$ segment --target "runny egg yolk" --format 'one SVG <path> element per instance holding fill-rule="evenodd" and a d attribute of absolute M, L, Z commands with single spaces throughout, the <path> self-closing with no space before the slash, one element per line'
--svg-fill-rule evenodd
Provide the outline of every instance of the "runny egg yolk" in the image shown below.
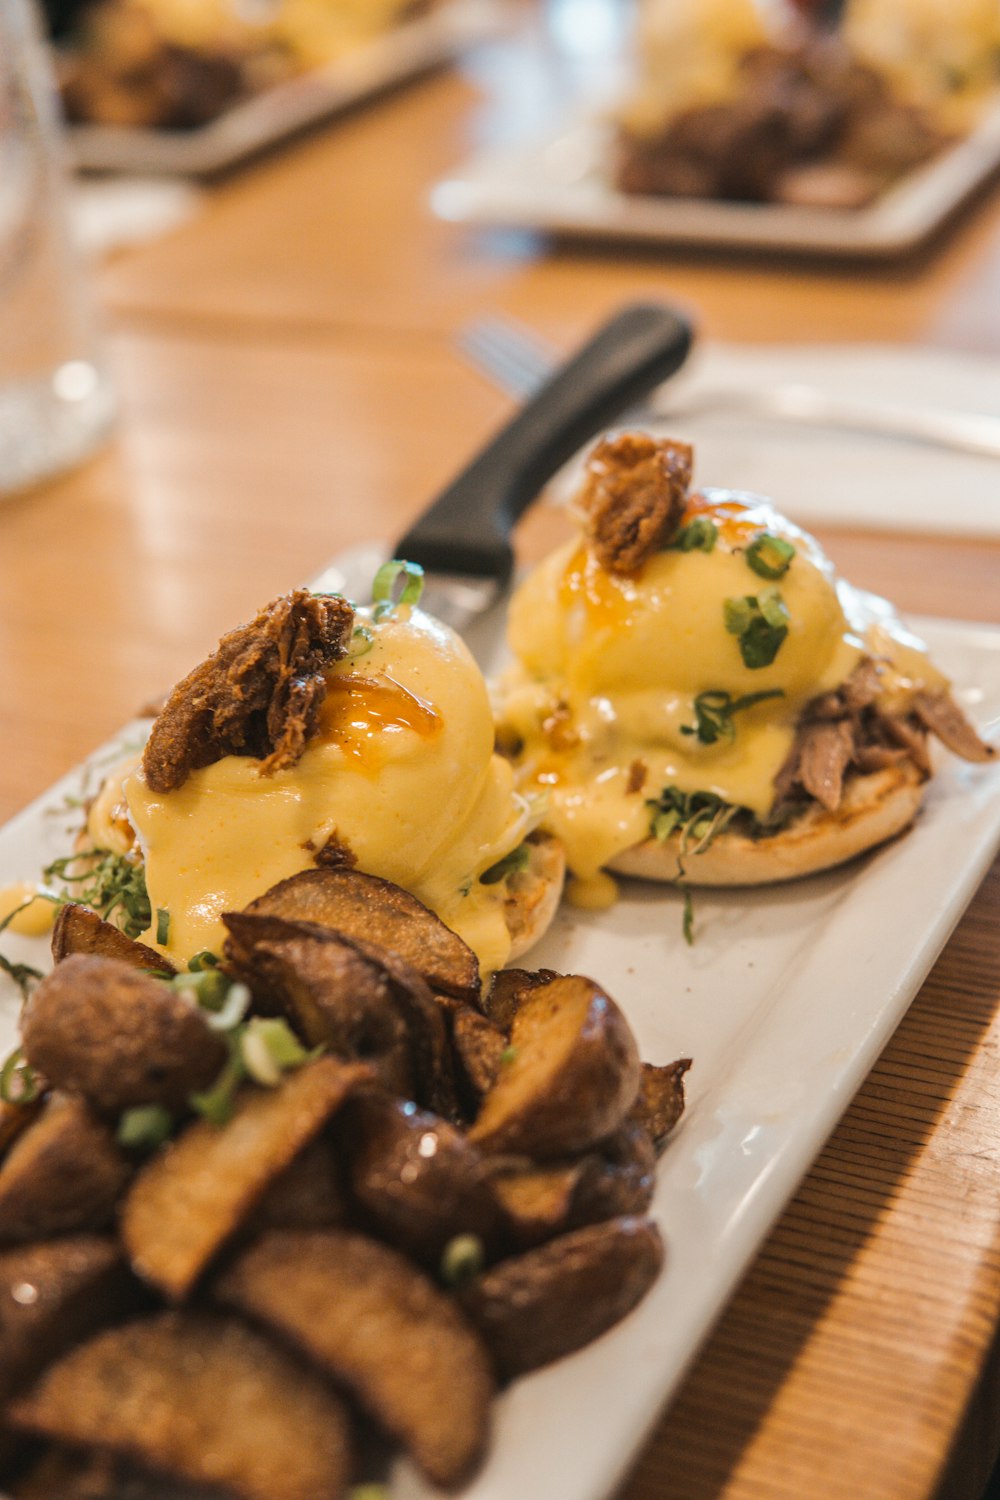
<path fill-rule="evenodd" d="M 545 826 L 560 837 L 582 901 L 605 864 L 650 834 L 652 803 L 670 786 L 682 793 L 709 792 L 764 819 L 773 807 L 775 779 L 791 750 L 804 703 L 842 684 L 865 653 L 894 654 L 893 630 L 883 620 L 877 647 L 865 639 L 864 611 L 847 614 L 832 569 L 817 542 L 752 496 L 713 490 L 691 497 L 683 522 L 713 526 L 711 549 L 670 547 L 651 556 L 635 577 L 607 572 L 587 544 L 572 541 L 550 557 L 520 586 L 511 605 L 508 634 L 515 661 L 500 683 L 500 738 L 512 755 L 520 787 L 547 792 Z M 764 594 L 773 603 L 776 599 L 787 629 L 770 661 L 748 655 L 733 622 L 733 609 L 754 610 Z M 769 578 L 754 569 L 753 543 L 773 536 L 794 549 Z M 737 705 L 714 742 L 699 733 L 699 703 Z M 927 679 L 926 656 L 899 641 L 898 652 L 909 672 Z"/>
<path fill-rule="evenodd" d="M 205 947 L 219 953 L 225 935 L 221 913 L 241 909 L 276 882 L 313 865 L 318 852 L 331 841 L 349 850 L 359 868 L 402 885 L 433 909 L 474 948 L 485 971 L 502 966 L 510 952 L 502 884 L 482 885 L 478 877 L 518 845 L 537 822 L 525 798 L 515 792 L 512 767 L 493 751 L 493 722 L 486 688 L 475 661 L 454 634 L 417 609 L 399 608 L 387 619 L 366 621 L 374 641 L 368 651 L 331 668 L 318 731 L 296 765 L 267 777 L 253 758 L 229 756 L 191 773 L 179 788 L 163 795 L 150 790 L 139 768 L 122 782 L 129 815 L 145 860 L 146 882 L 155 921 L 159 909 L 170 915 L 165 953 L 180 964 Z"/>

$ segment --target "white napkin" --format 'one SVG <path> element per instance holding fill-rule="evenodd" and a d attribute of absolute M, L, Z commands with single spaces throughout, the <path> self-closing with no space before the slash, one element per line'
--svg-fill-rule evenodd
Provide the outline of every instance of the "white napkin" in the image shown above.
<path fill-rule="evenodd" d="M 672 419 L 669 412 L 691 393 L 738 387 L 759 388 L 793 381 L 844 397 L 1000 415 L 1000 360 L 957 352 L 882 346 L 730 346 L 707 344 L 697 349 L 689 367 L 659 390 L 652 403 L 656 430 L 694 442 L 696 483 L 766 493 L 788 516 L 804 524 L 1000 536 L 1000 459 L 976 456 L 902 439 L 768 419 L 721 410 Z"/>
<path fill-rule="evenodd" d="M 203 196 L 202 191 L 189 182 L 175 179 L 128 177 L 80 177 L 71 186 L 70 208 L 72 228 L 76 241 L 87 255 L 95 258 L 120 248 L 155 239 L 190 219 L 199 209 Z"/>

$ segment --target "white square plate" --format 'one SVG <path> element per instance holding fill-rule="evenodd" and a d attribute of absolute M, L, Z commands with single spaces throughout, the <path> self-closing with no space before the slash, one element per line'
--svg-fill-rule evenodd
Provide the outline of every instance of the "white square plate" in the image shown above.
<path fill-rule="evenodd" d="M 900 181 L 869 206 L 858 209 L 831 209 L 627 195 L 613 187 L 611 124 L 587 115 L 545 138 L 501 152 L 477 155 L 434 189 L 431 205 L 441 218 L 457 222 L 526 227 L 570 236 L 671 245 L 705 245 L 880 258 L 902 255 L 925 241 L 1000 164 L 1000 107 L 991 108 L 973 132 Z"/>
<path fill-rule="evenodd" d="M 494 33 L 503 24 L 507 0 L 451 0 L 435 12 L 402 24 L 324 67 L 266 89 L 229 108 L 210 123 L 188 131 L 89 124 L 71 125 L 67 131 L 70 156 L 74 166 L 88 170 L 202 176 L 225 169 L 304 128 L 330 117 L 452 59 L 467 46 Z"/>
<path fill-rule="evenodd" d="M 638 1309 L 590 1347 L 515 1384 L 498 1403 L 494 1449 L 464 1500 L 601 1500 L 619 1480 L 742 1273 L 900 1020 L 1000 845 L 1000 767 L 972 767 L 947 756 L 912 832 L 849 868 L 787 886 L 746 892 L 695 893 L 695 945 L 683 942 L 681 897 L 671 889 L 628 883 L 616 908 L 594 915 L 565 909 L 529 961 L 598 978 L 621 1003 L 636 1031 L 643 1057 L 656 1063 L 691 1054 L 687 1111 L 661 1160 L 653 1209 L 667 1243 L 667 1268 Z M 0 831 L 0 884 L 36 877 L 42 865 L 68 848 L 67 797 L 92 788 L 126 742 L 137 747 L 146 725 L 135 725 Z M 913 621 L 980 729 L 1000 724 L 1000 629 L 938 620 Z M 19 996 L 0 974 L 0 1056 L 14 1044 Z M 393 1500 L 415 1500 L 430 1493 L 408 1465 L 399 1464 L 393 1482 Z M 7 956 L 44 965 L 47 944 L 3 935 Z"/>

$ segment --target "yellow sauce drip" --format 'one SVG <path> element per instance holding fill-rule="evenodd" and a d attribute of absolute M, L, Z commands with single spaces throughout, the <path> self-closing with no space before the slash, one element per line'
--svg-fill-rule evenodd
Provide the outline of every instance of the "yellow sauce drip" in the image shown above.
<path fill-rule="evenodd" d="M 345 755 L 359 762 L 364 768 L 375 772 L 385 761 L 385 742 L 379 737 L 408 729 L 428 741 L 441 732 L 441 719 L 428 702 L 413 693 L 385 672 L 375 676 L 346 673 L 329 675 L 326 696 L 320 715 L 320 737 L 339 746 Z"/>

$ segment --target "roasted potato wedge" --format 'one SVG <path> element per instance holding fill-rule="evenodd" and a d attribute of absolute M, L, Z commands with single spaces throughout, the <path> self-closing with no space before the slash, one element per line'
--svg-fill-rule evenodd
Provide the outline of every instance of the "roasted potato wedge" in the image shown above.
<path fill-rule="evenodd" d="M 592 1222 L 643 1212 L 649 1206 L 655 1186 L 655 1151 L 648 1133 L 641 1127 L 626 1123 L 596 1148 L 571 1162 L 541 1166 L 506 1166 L 501 1162 L 492 1177 L 492 1187 L 504 1210 L 507 1230 L 514 1242 L 521 1247 L 538 1244 L 551 1237 Z"/>
<path fill-rule="evenodd" d="M 318 924 L 387 949 L 415 968 L 432 990 L 475 1002 L 479 993 L 479 974 L 477 958 L 465 942 L 414 896 L 388 881 L 351 868 L 317 868 L 298 873 L 274 886 L 246 908 L 246 912 Z"/>
<path fill-rule="evenodd" d="M 642 1062 L 639 1093 L 628 1118 L 648 1131 L 656 1149 L 660 1149 L 682 1115 L 685 1107 L 684 1077 L 691 1066 L 691 1058 L 683 1058 L 672 1063 L 660 1066 Z"/>
<path fill-rule="evenodd" d="M 664 1262 L 662 1242 L 657 1227 L 649 1218 L 623 1217 L 580 1228 L 490 1268 L 458 1291 L 458 1298 L 489 1347 L 502 1377 L 510 1379 L 581 1348 L 620 1320 L 645 1295 Z"/>
<path fill-rule="evenodd" d="M 335 1500 L 346 1492 L 349 1463 L 349 1440 L 345 1410 L 336 1395 L 315 1375 L 234 1318 L 190 1312 L 167 1312 L 105 1331 L 80 1346 L 46 1371 L 33 1390 L 13 1404 L 7 1413 L 13 1426 L 70 1444 L 123 1452 L 169 1474 L 218 1487 L 225 1493 L 249 1500 Z"/>
<path fill-rule="evenodd" d="M 111 1236 L 83 1235 L 64 1237 L 0 1251 L 0 1407 L 32 1377 L 63 1350 L 140 1304 L 140 1289 L 129 1272 L 122 1249 Z"/>
<path fill-rule="evenodd" d="M 117 1203 L 124 1192 L 133 1168 L 106 1125 L 96 1117 L 82 1099 L 53 1094 L 33 1123 L 19 1136 L 0 1167 L 0 1244 L 22 1243 L 59 1234 L 103 1229 L 111 1220 Z"/>
<path fill-rule="evenodd" d="M 53 959 L 57 964 L 73 954 L 84 954 L 113 959 L 141 971 L 152 971 L 172 975 L 177 971 L 164 955 L 129 937 L 117 927 L 102 918 L 90 908 L 78 903 L 66 903 L 60 907 L 52 932 L 51 945 Z"/>
<path fill-rule="evenodd" d="M 348 1204 L 335 1151 L 325 1135 L 320 1135 L 305 1147 L 267 1189 L 252 1216 L 250 1232 L 273 1228 L 306 1229 L 340 1226 L 348 1219 Z"/>
<path fill-rule="evenodd" d="M 487 1151 L 523 1153 L 544 1161 L 581 1153 L 616 1130 L 635 1100 L 639 1086 L 640 1062 L 632 1031 L 615 1003 L 593 980 L 572 976 L 559 978 L 528 993 L 517 1011 L 510 1032 L 509 1060 L 503 1063 L 497 1082 L 484 1099 L 482 1111 L 469 1132 L 470 1139 Z"/>
<path fill-rule="evenodd" d="M 344 1231 L 271 1234 L 244 1252 L 216 1282 L 216 1295 L 293 1341 L 307 1357 L 353 1391 L 364 1408 L 405 1447 L 425 1475 L 437 1484 L 454 1485 L 469 1477 L 482 1458 L 486 1444 L 493 1383 L 487 1353 L 455 1303 L 399 1253 L 364 1236 Z"/>
<path fill-rule="evenodd" d="M 0 1100 L 0 1159 L 38 1115 L 42 1107 L 42 1101 L 22 1104 Z"/>
<path fill-rule="evenodd" d="M 482 1098 L 495 1083 L 500 1071 L 502 1058 L 507 1042 L 504 1032 L 478 1011 L 469 1006 L 459 1004 L 446 1012 L 459 1084 L 474 1103 L 477 1111 Z"/>
<path fill-rule="evenodd" d="M 238 1096 L 232 1120 L 220 1127 L 201 1120 L 194 1123 L 142 1169 L 123 1204 L 120 1232 L 136 1273 L 174 1300 L 185 1298 L 215 1255 L 242 1225 L 267 1190 L 338 1109 L 356 1086 L 371 1079 L 370 1069 L 333 1058 L 320 1058 L 287 1075 L 275 1090 L 246 1087 Z"/>
<path fill-rule="evenodd" d="M 509 1033 L 515 1015 L 524 999 L 534 990 L 561 976 L 554 971 L 544 969 L 533 971 L 516 968 L 508 968 L 494 972 L 489 987 L 483 997 L 483 1009 L 488 1018 L 505 1034 Z"/>
<path fill-rule="evenodd" d="M 386 950 L 316 924 L 234 912 L 223 917 L 231 934 L 226 948 L 238 974 L 245 979 L 266 1008 L 276 1008 L 287 1014 L 301 1033 L 314 1044 L 323 1043 L 340 1056 L 368 1060 L 389 1092 L 415 1100 L 451 1118 L 458 1114 L 452 1063 L 443 1015 L 422 978 L 412 967 Z"/>
<path fill-rule="evenodd" d="M 116 1114 L 135 1105 L 160 1104 L 175 1112 L 184 1108 L 191 1093 L 209 1086 L 228 1057 L 225 1042 L 211 1030 L 200 1012 L 166 984 L 115 959 L 77 953 L 64 959 L 41 981 L 29 999 L 22 1018 L 22 1042 L 27 1060 L 55 1087 L 85 1097 L 99 1113 Z"/>
<path fill-rule="evenodd" d="M 378 1234 L 437 1273 L 445 1246 L 459 1234 L 477 1235 L 488 1251 L 495 1251 L 500 1241 L 502 1214 L 485 1172 L 482 1157 L 461 1132 L 444 1120 L 407 1103 L 373 1093 L 350 1100 L 334 1128 L 345 1159 L 351 1193 Z"/>

